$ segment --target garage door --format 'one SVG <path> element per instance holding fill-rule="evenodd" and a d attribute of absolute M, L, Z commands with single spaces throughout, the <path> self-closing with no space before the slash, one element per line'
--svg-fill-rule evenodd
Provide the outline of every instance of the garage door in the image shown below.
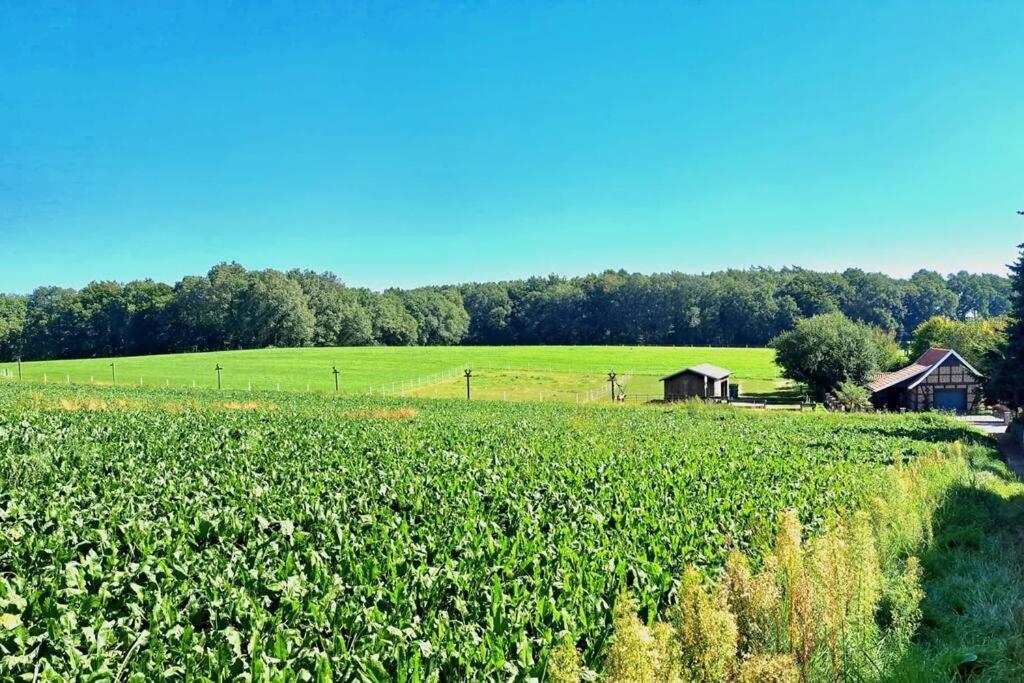
<path fill-rule="evenodd" d="M 966 390 L 954 389 L 945 389 L 943 390 L 936 390 L 934 394 L 934 407 L 939 410 L 962 412 L 966 411 Z"/>

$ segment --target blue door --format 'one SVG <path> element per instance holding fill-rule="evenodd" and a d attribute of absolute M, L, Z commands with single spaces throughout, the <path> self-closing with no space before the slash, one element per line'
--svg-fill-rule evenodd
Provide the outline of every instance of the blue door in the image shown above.
<path fill-rule="evenodd" d="M 934 392 L 934 409 L 941 410 L 961 412 L 966 412 L 966 390 L 960 389 L 941 389 Z"/>

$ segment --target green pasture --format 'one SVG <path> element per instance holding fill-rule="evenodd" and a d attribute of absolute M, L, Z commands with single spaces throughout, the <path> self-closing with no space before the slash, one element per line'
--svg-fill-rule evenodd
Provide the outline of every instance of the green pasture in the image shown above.
<path fill-rule="evenodd" d="M 657 378 L 684 367 L 709 362 L 732 370 L 746 393 L 771 392 L 783 384 L 771 349 L 749 348 L 589 346 L 524 346 L 484 347 L 462 346 L 458 347 L 349 347 L 272 349 L 94 359 L 24 362 L 21 369 L 23 379 L 32 382 L 87 384 L 112 384 L 127 386 L 215 388 L 217 384 L 216 366 L 221 366 L 223 389 L 334 392 L 333 367 L 338 368 L 341 391 L 346 394 L 399 394 L 427 397 L 463 396 L 466 389 L 462 369 L 473 368 L 473 385 L 481 398 L 532 400 L 577 400 L 577 395 L 605 399 L 608 395 L 607 373 L 614 369 L 626 383 L 627 391 L 635 395 L 657 395 L 662 391 Z M 0 364 L 8 381 L 18 377 L 16 364 Z"/>

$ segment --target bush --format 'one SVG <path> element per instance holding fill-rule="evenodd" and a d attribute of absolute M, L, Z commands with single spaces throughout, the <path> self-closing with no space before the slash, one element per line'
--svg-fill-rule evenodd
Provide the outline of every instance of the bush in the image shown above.
<path fill-rule="evenodd" d="M 985 363 L 986 356 L 999 347 L 1006 335 L 1006 318 L 979 318 L 963 321 L 959 321 L 939 316 L 935 316 L 916 327 L 910 346 L 911 355 L 916 358 L 929 349 L 933 347 L 954 349 L 972 365 L 980 369 Z"/>
<path fill-rule="evenodd" d="M 867 407 L 870 403 L 870 393 L 864 386 L 851 382 L 844 382 L 839 384 L 834 393 L 835 397 L 839 404 L 848 410 L 856 410 Z"/>
<path fill-rule="evenodd" d="M 883 347 L 878 334 L 869 326 L 853 322 L 838 312 L 800 320 L 793 329 L 780 335 L 770 343 L 776 351 L 777 361 L 782 367 L 785 377 L 807 384 L 820 400 L 842 382 L 866 384 L 875 373 L 889 362 L 890 350 Z"/>

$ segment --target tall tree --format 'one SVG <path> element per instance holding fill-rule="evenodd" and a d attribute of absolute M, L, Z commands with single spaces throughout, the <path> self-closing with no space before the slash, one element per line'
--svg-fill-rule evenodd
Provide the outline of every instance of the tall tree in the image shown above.
<path fill-rule="evenodd" d="M 248 274 L 249 286 L 241 293 L 230 315 L 237 321 L 232 334 L 241 345 L 247 348 L 280 347 L 295 347 L 307 345 L 314 335 L 315 319 L 307 304 L 303 290 L 297 282 L 278 270 L 264 270 Z"/>
<path fill-rule="evenodd" d="M 968 318 L 998 316 L 1009 311 L 1009 282 L 1007 278 L 992 274 L 975 274 L 962 271 L 947 277 L 948 288 L 958 296 L 958 305 L 956 311 L 956 318 L 963 320 Z"/>
<path fill-rule="evenodd" d="M 220 328 L 223 322 L 214 305 L 213 287 L 206 276 L 186 276 L 174 287 L 174 297 L 168 309 L 168 316 L 171 320 L 174 332 L 168 340 L 170 348 L 177 351 L 197 351 L 217 348 L 217 342 L 223 339 L 223 334 Z"/>
<path fill-rule="evenodd" d="M 392 346 L 402 346 L 415 345 L 419 337 L 417 321 L 406 309 L 399 294 L 394 291 L 387 291 L 379 295 L 362 289 L 361 294 L 363 304 L 370 312 L 373 328 L 373 335 L 376 343 Z"/>
<path fill-rule="evenodd" d="M 512 303 L 505 283 L 475 283 L 463 286 L 462 291 L 463 302 L 470 321 L 466 341 L 473 344 L 494 345 L 508 343 L 511 339 L 509 327 L 512 310 Z"/>
<path fill-rule="evenodd" d="M 78 340 L 78 356 L 107 357 L 124 353 L 126 345 L 125 335 L 127 331 L 128 313 L 122 285 L 114 281 L 91 282 L 77 293 L 82 317 L 82 328 Z"/>
<path fill-rule="evenodd" d="M 987 399 L 991 402 L 1004 402 L 1016 411 L 1024 405 L 1024 243 L 1018 246 L 1018 257 L 1015 263 L 1010 266 L 1010 309 L 1008 315 L 1009 320 L 1005 341 L 987 357 L 985 365 L 986 374 L 985 391 Z"/>
<path fill-rule="evenodd" d="M 901 325 L 908 336 L 923 322 L 935 316 L 950 318 L 956 314 L 959 298 L 957 294 L 950 290 L 944 278 L 937 271 L 919 270 L 913 274 L 905 286 L 904 301 L 905 314 Z"/>
<path fill-rule="evenodd" d="M 57 287 L 39 287 L 29 295 L 26 304 L 24 339 L 24 352 L 27 359 L 47 359 L 77 357 L 81 356 L 83 350 L 81 344 L 84 317 L 77 292 L 72 289 Z"/>
<path fill-rule="evenodd" d="M 837 312 L 839 308 L 839 303 L 850 296 L 850 286 L 839 274 L 821 273 L 799 269 L 793 269 L 787 282 L 782 286 L 780 294 L 792 298 L 803 317 L 810 317 L 821 314 Z"/>
<path fill-rule="evenodd" d="M 763 345 L 799 320 L 835 310 L 906 340 L 914 327 L 935 314 L 967 319 L 986 318 L 1008 308 L 1009 280 L 997 276 L 957 273 L 944 280 L 936 273 L 922 270 L 905 280 L 854 269 L 839 273 L 820 273 L 797 268 L 732 270 L 696 275 L 674 272 L 649 275 L 616 270 L 569 278 L 554 275 L 509 281 L 374 292 L 348 288 L 333 274 L 294 270 L 285 276 L 300 288 L 302 303 L 277 275 L 251 273 L 238 263 L 219 263 L 204 275 L 183 277 L 174 287 L 150 281 L 92 283 L 80 291 L 43 287 L 26 300 L 25 322 L 17 336 L 26 356 L 64 357 L 223 349 L 275 344 L 351 345 L 370 344 L 600 344 Z M 314 317 L 311 336 L 304 331 L 306 309 Z M 284 302 L 294 302 L 294 315 L 285 315 Z M 260 327 L 274 320 L 272 330 Z"/>
<path fill-rule="evenodd" d="M 852 268 L 844 271 L 843 276 L 849 286 L 844 289 L 844 298 L 839 302 L 841 311 L 852 320 L 859 321 L 899 334 L 903 332 L 902 320 L 904 315 L 903 293 L 898 282 L 889 276 L 879 273 L 866 273 L 859 269 Z"/>
<path fill-rule="evenodd" d="M 1005 338 L 1006 318 L 973 318 L 963 321 L 940 316 L 935 316 L 916 327 L 910 346 L 910 356 L 917 357 L 931 347 L 954 349 L 976 368 L 982 367 L 987 356 L 1001 346 Z"/>
<path fill-rule="evenodd" d="M 27 304 L 27 299 L 23 296 L 0 294 L 0 361 L 10 361 L 20 356 L 22 352 L 24 328 L 25 324 Z"/>
<path fill-rule="evenodd" d="M 469 317 L 463 305 L 462 298 L 458 290 L 450 287 L 445 288 L 428 287 L 400 292 L 399 295 L 409 314 L 417 321 L 418 343 L 422 345 L 447 345 L 458 344 L 464 339 L 469 328 Z"/>
<path fill-rule="evenodd" d="M 373 328 L 370 316 L 362 304 L 358 293 L 348 288 L 331 272 L 318 273 L 308 270 L 291 270 L 287 275 L 299 284 L 315 320 L 311 342 L 315 346 L 357 346 L 371 344 L 373 340 Z"/>
<path fill-rule="evenodd" d="M 166 284 L 147 279 L 129 282 L 124 288 L 123 296 L 128 318 L 126 331 L 124 335 L 125 353 L 132 355 L 144 355 L 164 352 L 170 349 L 172 341 L 169 311 L 174 299 L 174 289 Z"/>

